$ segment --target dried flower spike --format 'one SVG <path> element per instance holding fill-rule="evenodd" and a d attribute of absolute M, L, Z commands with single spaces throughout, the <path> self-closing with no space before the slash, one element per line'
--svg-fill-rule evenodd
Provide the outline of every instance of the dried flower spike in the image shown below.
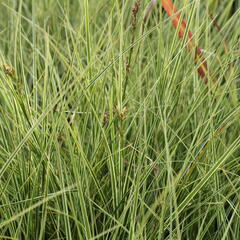
<path fill-rule="evenodd" d="M 118 116 L 121 120 L 126 120 L 127 119 L 127 115 L 128 107 L 126 106 L 122 108 L 124 109 L 120 110 L 116 105 L 114 108 L 115 113 L 116 112 Z"/>
<path fill-rule="evenodd" d="M 132 20 L 131 24 L 133 29 L 137 28 L 136 27 L 137 21 L 137 16 L 140 6 L 140 0 L 136 0 L 133 8 L 132 9 Z"/>
<path fill-rule="evenodd" d="M 15 69 L 12 67 L 6 64 L 3 64 L 3 70 L 5 74 L 11 77 L 14 77 L 15 73 Z"/>

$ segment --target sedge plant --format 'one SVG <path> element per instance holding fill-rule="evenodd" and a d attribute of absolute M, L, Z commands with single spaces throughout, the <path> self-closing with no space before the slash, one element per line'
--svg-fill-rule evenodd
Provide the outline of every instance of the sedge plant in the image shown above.
<path fill-rule="evenodd" d="M 50 239 L 87 239 L 140 239 L 172 239 L 225 240 L 240 239 L 240 222 L 239 201 L 240 197 L 239 76 L 239 41 L 240 31 L 238 27 L 240 16 L 238 1 L 197 0 L 161 1 L 137 0 L 130 1 L 56 0 L 42 1 L 22 0 L 16 1 L 0 1 L 0 205 L 0 239 Z"/>

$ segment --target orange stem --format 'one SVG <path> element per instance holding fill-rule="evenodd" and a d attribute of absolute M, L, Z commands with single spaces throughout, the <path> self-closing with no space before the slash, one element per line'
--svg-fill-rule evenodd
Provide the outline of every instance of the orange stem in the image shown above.
<path fill-rule="evenodd" d="M 177 8 L 174 5 L 171 0 L 162 0 L 162 5 L 166 13 L 171 17 L 172 23 L 177 30 L 178 24 L 179 26 L 179 30 L 178 34 L 180 38 L 183 38 L 186 28 L 186 22 L 182 19 L 181 21 L 181 15 L 177 12 L 179 12 Z M 189 41 L 188 42 L 188 50 L 195 49 L 196 53 L 196 60 L 200 61 L 200 65 L 198 68 L 198 72 L 202 79 L 203 78 L 205 81 L 206 84 L 208 80 L 206 74 L 208 70 L 208 66 L 206 61 L 203 56 L 202 51 L 202 50 L 200 47 L 196 46 L 192 39 L 193 37 L 193 33 L 192 35 L 191 31 L 188 31 L 187 36 Z"/>

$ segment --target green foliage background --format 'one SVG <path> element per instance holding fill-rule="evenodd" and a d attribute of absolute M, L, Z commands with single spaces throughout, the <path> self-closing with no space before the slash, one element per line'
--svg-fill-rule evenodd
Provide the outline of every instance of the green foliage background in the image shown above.
<path fill-rule="evenodd" d="M 136 28 L 132 27 L 134 1 L 55 0 L 18 0 L 0 1 L 0 195 L 0 239 L 230 239 L 240 239 L 239 200 L 240 196 L 239 145 L 240 141 L 239 106 L 239 29 L 240 18 L 238 1 L 228 0 L 191 1 L 185 0 L 175 1 L 176 6 L 181 9 L 198 45 L 202 48 L 209 65 L 208 82 L 206 86 L 197 73 L 197 65 L 193 62 L 194 53 L 186 51 L 186 38 L 179 40 L 169 18 L 163 11 L 159 2 L 153 9 L 142 32 L 143 19 L 149 1 L 142 0 L 136 18 Z"/>

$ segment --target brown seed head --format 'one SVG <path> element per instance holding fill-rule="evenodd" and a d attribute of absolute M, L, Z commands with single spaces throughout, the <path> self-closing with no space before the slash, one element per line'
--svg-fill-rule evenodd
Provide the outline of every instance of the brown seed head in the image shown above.
<path fill-rule="evenodd" d="M 137 28 L 136 27 L 137 21 L 137 16 L 140 6 L 140 0 L 136 0 L 134 4 L 134 7 L 132 9 L 132 20 L 131 24 L 133 29 Z"/>
<path fill-rule="evenodd" d="M 13 67 L 6 64 L 3 64 L 3 70 L 5 74 L 11 77 L 13 77 L 15 74 L 15 69 Z"/>

